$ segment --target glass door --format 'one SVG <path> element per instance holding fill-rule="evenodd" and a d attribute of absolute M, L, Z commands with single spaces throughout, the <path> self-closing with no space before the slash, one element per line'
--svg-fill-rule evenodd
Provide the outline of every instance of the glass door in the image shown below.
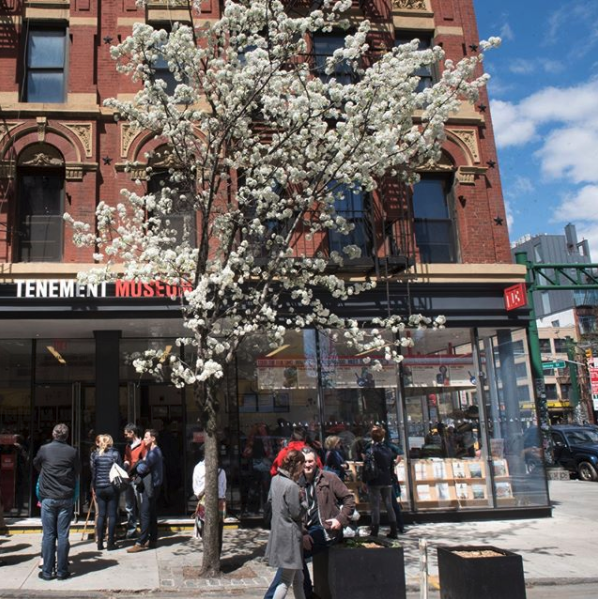
<path fill-rule="evenodd" d="M 95 446 L 94 420 L 95 416 L 95 387 L 84 385 L 80 382 L 68 384 L 48 384 L 35 386 L 33 423 L 34 456 L 40 447 L 52 440 L 52 430 L 57 423 L 68 424 L 70 433 L 68 443 L 78 450 L 81 463 L 81 474 L 79 486 L 80 492 L 75 503 L 75 514 L 78 516 L 86 513 L 89 506 L 90 473 L 89 458 Z M 38 473 L 34 471 L 33 482 L 34 497 L 38 496 L 36 490 Z M 35 516 L 39 515 L 39 508 L 37 498 L 32 503 L 37 507 L 32 511 Z"/>

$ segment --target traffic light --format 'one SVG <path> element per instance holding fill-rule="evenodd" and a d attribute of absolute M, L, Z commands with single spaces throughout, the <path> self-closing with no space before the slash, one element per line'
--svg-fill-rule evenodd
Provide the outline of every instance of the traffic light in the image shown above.
<path fill-rule="evenodd" d="M 593 352 L 592 348 L 589 348 L 585 349 L 585 354 L 586 358 L 588 361 L 593 359 Z"/>

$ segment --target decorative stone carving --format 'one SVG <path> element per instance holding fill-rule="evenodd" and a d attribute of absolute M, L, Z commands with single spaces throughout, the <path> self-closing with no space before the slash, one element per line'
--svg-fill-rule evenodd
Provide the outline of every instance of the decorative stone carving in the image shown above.
<path fill-rule="evenodd" d="M 131 144 L 136 136 L 138 132 L 138 130 L 127 123 L 123 123 L 121 126 L 121 157 L 126 158 Z"/>
<path fill-rule="evenodd" d="M 61 159 L 52 157 L 42 152 L 33 155 L 33 157 L 29 160 L 23 162 L 20 164 L 24 166 L 37 167 L 48 167 L 52 168 L 61 167 L 64 165 L 64 161 Z"/>
<path fill-rule="evenodd" d="M 457 170 L 456 177 L 459 184 L 464 185 L 475 185 L 475 181 L 476 177 L 482 175 L 487 171 L 486 167 L 477 166 L 473 166 L 461 165 Z"/>
<path fill-rule="evenodd" d="M 92 123 L 76 123 L 66 124 L 65 122 L 65 127 L 72 131 L 77 137 L 81 142 L 84 148 L 86 157 L 92 157 Z"/>
<path fill-rule="evenodd" d="M 466 147 L 469 152 L 474 163 L 480 163 L 479 147 L 478 144 L 477 133 L 475 129 L 450 129 L 449 133 L 453 135 L 461 141 Z"/>
<path fill-rule="evenodd" d="M 65 179 L 68 181 L 81 181 L 83 178 L 83 166 L 79 164 L 80 165 L 74 164 L 68 164 L 65 169 Z"/>
<path fill-rule="evenodd" d="M 7 135 L 9 135 L 12 130 L 21 124 L 22 123 L 12 122 L 1 122 L 0 125 L 0 140 L 1 140 Z"/>
<path fill-rule="evenodd" d="M 46 133 L 48 122 L 47 123 L 47 117 L 37 117 L 36 122 L 37 120 L 37 124 L 38 140 L 40 142 L 44 142 L 45 140 Z"/>
<path fill-rule="evenodd" d="M 393 4 L 394 8 L 399 9 L 415 9 L 426 10 L 426 0 L 393 0 Z"/>

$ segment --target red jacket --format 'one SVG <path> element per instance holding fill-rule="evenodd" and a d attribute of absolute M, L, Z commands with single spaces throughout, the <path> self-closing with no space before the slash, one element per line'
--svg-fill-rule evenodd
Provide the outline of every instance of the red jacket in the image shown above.
<path fill-rule="evenodd" d="M 125 448 L 125 457 L 124 461 L 129 463 L 127 470 L 130 471 L 134 468 L 139 461 L 145 457 L 148 451 L 146 446 L 142 439 L 140 443 L 133 448 L 128 443 Z"/>
<path fill-rule="evenodd" d="M 271 467 L 270 472 L 271 476 L 275 476 L 278 472 L 278 468 L 289 451 L 294 450 L 300 451 L 308 445 L 303 441 L 291 441 L 287 446 L 280 450 L 273 463 Z M 320 458 L 315 451 L 317 458 L 317 463 L 319 468 L 322 469 L 322 464 Z"/>

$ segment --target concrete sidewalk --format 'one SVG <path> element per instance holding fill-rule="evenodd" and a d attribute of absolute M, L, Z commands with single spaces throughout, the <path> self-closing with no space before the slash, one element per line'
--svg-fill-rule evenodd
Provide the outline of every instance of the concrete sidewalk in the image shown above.
<path fill-rule="evenodd" d="M 225 530 L 222 564 L 223 574 L 219 579 L 199 579 L 202 545 L 188 533 L 181 532 L 161 537 L 157 549 L 129 555 L 125 550 L 129 543 L 112 552 L 98 552 L 92 540 L 82 540 L 80 533 L 71 532 L 71 578 L 65 581 L 43 581 L 38 578 L 38 564 L 42 534 L 24 533 L 0 538 L 0 553 L 7 565 L 0 569 L 0 597 L 17 597 L 50 595 L 97 596 L 99 591 L 117 591 L 123 594 L 150 591 L 156 596 L 183 595 L 210 597 L 262 597 L 274 574 L 262 558 L 269 533 L 260 529 Z M 550 482 L 551 497 L 555 507 L 552 518 L 504 521 L 424 524 L 411 526 L 401 538 L 405 551 L 406 575 L 409 589 L 414 593 L 419 587 L 419 540 L 426 539 L 429 546 L 429 571 L 432 587 L 437 576 L 436 547 L 440 545 L 492 545 L 522 554 L 527 584 L 537 586 L 597 584 L 595 540 L 598 536 L 598 520 L 595 515 L 598 498 L 598 484 L 571 480 Z"/>

